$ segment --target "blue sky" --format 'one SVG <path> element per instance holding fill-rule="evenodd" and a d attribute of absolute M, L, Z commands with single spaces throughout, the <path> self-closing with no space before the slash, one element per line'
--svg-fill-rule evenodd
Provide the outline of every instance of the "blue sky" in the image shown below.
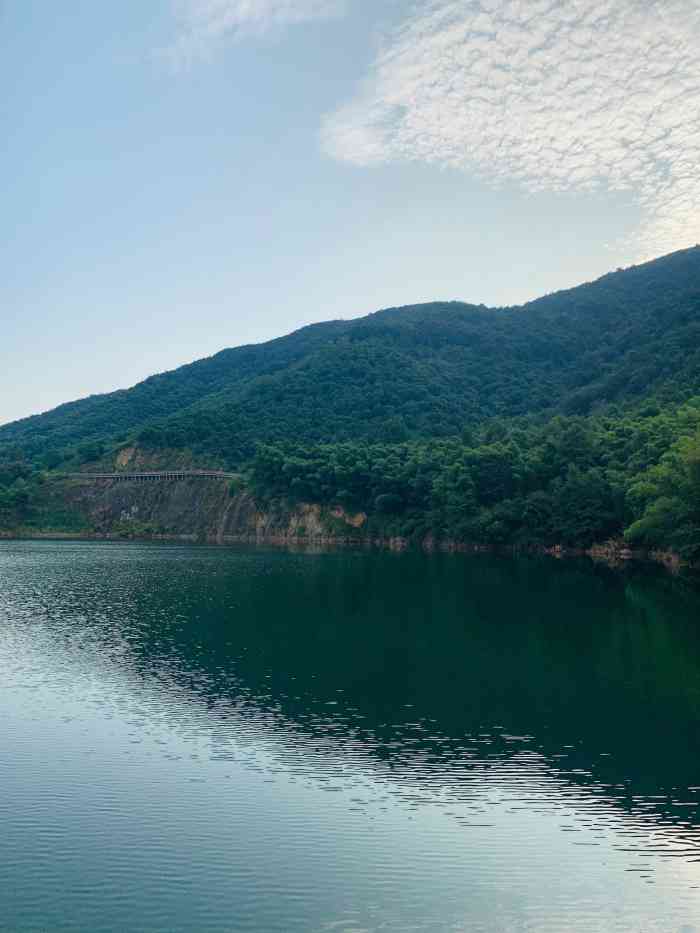
<path fill-rule="evenodd" d="M 700 8 L 695 0 L 466 0 L 137 0 L 3 1 L 0 6 L 3 41 L 3 247 L 0 253 L 0 300 L 3 328 L 0 350 L 0 423 L 43 410 L 67 400 L 132 384 L 141 378 L 234 345 L 268 339 L 314 321 L 357 316 L 388 306 L 451 297 L 486 304 L 516 303 L 700 241 Z"/>

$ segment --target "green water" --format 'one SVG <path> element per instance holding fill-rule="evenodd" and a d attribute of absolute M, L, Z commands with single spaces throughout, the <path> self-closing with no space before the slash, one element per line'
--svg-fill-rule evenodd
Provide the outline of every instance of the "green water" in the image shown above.
<path fill-rule="evenodd" d="M 312 553 L 142 545 L 4 542 L 0 544 L 0 931 L 90 931 L 514 931 L 668 933 L 700 931 L 700 597 L 661 571 L 617 572 L 583 562 L 354 552 Z"/>

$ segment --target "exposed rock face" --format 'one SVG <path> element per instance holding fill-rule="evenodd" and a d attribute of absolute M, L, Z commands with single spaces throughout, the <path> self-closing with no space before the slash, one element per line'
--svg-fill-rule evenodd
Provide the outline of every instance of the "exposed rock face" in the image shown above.
<path fill-rule="evenodd" d="M 214 459 L 204 460 L 194 458 L 191 451 L 187 449 L 170 449 L 148 450 L 135 445 L 128 445 L 119 449 L 111 462 L 104 460 L 88 465 L 91 471 L 100 472 L 109 472 L 113 470 L 121 472 L 200 468 L 205 469 L 221 469 L 222 465 Z"/>
<path fill-rule="evenodd" d="M 366 515 L 347 515 L 341 509 L 328 514 L 317 504 L 301 504 L 293 509 L 261 509 L 247 490 L 231 495 L 228 482 L 219 480 L 190 479 L 177 481 L 141 483 L 104 481 L 92 483 L 78 481 L 67 485 L 66 498 L 70 505 L 84 515 L 97 534 L 152 535 L 223 543 L 244 540 L 274 540 L 327 539 L 338 537 L 337 524 L 340 519 L 350 534 L 366 522 Z M 335 520 L 336 528 L 331 532 L 328 519 L 331 513 Z"/>
<path fill-rule="evenodd" d="M 335 518 L 340 519 L 353 528 L 358 529 L 364 526 L 367 521 L 367 517 L 366 513 L 362 512 L 351 514 L 345 511 L 340 505 L 331 510 L 331 515 Z"/>
<path fill-rule="evenodd" d="M 122 469 L 129 465 L 129 464 L 133 459 L 136 453 L 136 448 L 132 446 L 130 447 L 122 448 L 118 453 L 115 459 L 115 467 L 118 469 Z"/>

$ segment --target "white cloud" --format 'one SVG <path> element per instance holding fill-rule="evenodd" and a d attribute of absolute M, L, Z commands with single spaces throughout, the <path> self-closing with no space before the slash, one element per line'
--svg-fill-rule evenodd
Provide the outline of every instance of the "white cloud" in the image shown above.
<path fill-rule="evenodd" d="M 439 0 L 423 0 L 386 43 L 357 96 L 325 119 L 322 134 L 324 149 L 335 158 L 362 165 L 400 160 L 415 160 L 472 171 L 495 184 L 514 182 L 531 191 L 595 190 L 629 191 L 637 198 L 645 217 L 636 245 L 637 258 L 656 255 L 700 240 L 700 4 L 695 0 Z"/>
<path fill-rule="evenodd" d="M 178 41 L 168 50 L 175 63 L 185 64 L 193 59 L 208 55 L 222 41 L 248 35 L 262 35 L 281 28 L 315 20 L 330 18 L 341 13 L 344 7 L 344 0 L 175 0 L 176 15 L 182 27 Z"/>

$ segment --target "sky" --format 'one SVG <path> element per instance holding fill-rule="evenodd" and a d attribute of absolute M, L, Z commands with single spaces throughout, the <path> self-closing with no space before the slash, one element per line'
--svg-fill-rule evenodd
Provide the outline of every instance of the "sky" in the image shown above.
<path fill-rule="evenodd" d="M 0 247 L 0 424 L 50 408 L 64 401 L 131 385 L 147 376 L 236 345 L 270 339 L 312 322 L 359 316 L 384 307 L 451 298 L 491 305 L 516 304 L 700 241 L 700 4 L 695 0 L 117 0 L 0 0 L 2 107 L 2 239 Z"/>

